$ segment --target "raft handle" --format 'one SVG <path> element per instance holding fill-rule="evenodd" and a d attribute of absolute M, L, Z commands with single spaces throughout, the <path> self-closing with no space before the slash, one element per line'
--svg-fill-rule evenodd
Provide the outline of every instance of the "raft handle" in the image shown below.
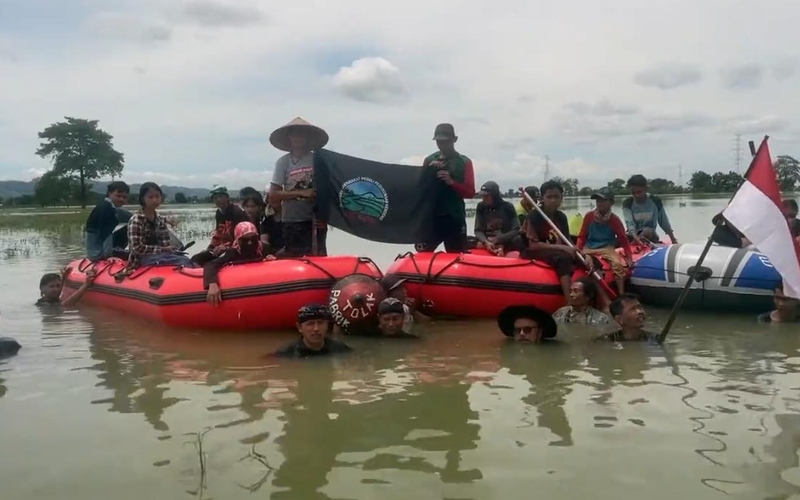
<path fill-rule="evenodd" d="M 166 278 L 162 277 L 154 277 L 149 279 L 149 284 L 150 288 L 154 290 L 158 290 L 163 284 Z"/>
<path fill-rule="evenodd" d="M 694 280 L 699 283 L 705 281 L 713 276 L 713 271 L 709 268 L 704 266 L 700 266 L 695 275 Z M 691 275 L 695 273 L 695 266 L 690 266 L 687 271 L 687 275 Z"/>

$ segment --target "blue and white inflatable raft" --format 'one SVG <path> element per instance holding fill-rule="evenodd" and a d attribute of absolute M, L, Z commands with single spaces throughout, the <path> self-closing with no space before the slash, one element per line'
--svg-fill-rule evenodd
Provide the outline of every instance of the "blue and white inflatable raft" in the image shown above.
<path fill-rule="evenodd" d="M 718 246 L 714 244 L 707 255 L 684 303 L 684 308 L 740 312 L 764 312 L 772 309 L 774 288 L 781 282 L 781 277 L 765 255 L 751 250 Z M 705 245 L 691 243 L 660 247 L 643 256 L 635 263 L 630 280 L 633 291 L 641 296 L 644 303 L 659 306 L 672 307 L 688 280 L 691 270 L 696 264 Z"/>

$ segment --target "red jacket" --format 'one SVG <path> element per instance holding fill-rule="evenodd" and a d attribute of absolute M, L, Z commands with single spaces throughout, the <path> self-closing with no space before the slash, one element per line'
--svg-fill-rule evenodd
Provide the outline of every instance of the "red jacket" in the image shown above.
<path fill-rule="evenodd" d="M 626 256 L 632 257 L 632 251 L 623 222 L 618 216 L 612 213 L 608 222 L 616 235 L 618 243 L 621 245 L 625 252 Z M 589 211 L 584 217 L 583 222 L 578 237 L 576 245 L 578 249 L 583 249 L 587 242 L 588 233 L 590 225 L 595 222 L 595 211 Z"/>

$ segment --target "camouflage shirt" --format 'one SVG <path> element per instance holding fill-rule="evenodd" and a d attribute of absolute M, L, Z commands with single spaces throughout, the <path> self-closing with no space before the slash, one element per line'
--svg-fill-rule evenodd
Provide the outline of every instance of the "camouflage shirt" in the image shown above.
<path fill-rule="evenodd" d="M 608 324 L 610 322 L 610 318 L 605 314 L 600 311 L 590 307 L 584 312 L 575 311 L 572 306 L 564 306 L 556 311 L 553 315 L 554 320 L 558 323 L 563 324 L 570 323 L 592 325 Z"/>

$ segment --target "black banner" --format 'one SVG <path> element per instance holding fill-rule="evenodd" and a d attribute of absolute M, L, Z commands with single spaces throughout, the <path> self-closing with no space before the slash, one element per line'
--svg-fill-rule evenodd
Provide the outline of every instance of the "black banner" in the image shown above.
<path fill-rule="evenodd" d="M 429 241 L 432 237 L 438 181 L 433 170 L 416 166 L 387 164 L 353 157 L 322 149 L 315 153 L 314 170 L 314 183 L 317 191 L 316 210 L 318 219 L 356 236 L 376 242 L 410 244 Z"/>

